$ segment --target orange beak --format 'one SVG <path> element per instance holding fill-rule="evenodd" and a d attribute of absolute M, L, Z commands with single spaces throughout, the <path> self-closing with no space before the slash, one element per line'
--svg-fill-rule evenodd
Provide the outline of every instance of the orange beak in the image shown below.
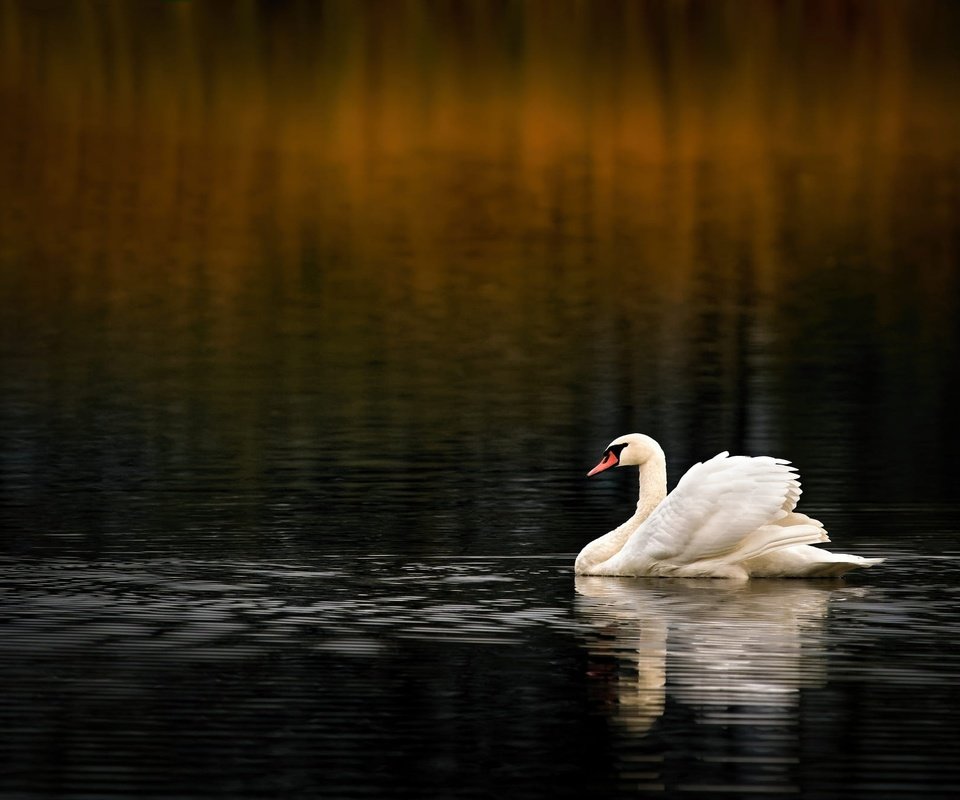
<path fill-rule="evenodd" d="M 619 461 L 618 457 L 612 451 L 608 450 L 604 455 L 601 461 L 592 469 L 587 473 L 587 477 L 597 474 L 617 465 Z"/>

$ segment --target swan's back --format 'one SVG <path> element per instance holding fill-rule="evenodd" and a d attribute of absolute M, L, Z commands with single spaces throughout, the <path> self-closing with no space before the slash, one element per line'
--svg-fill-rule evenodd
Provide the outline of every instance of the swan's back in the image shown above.
<path fill-rule="evenodd" d="M 793 512 L 801 493 L 797 472 L 788 461 L 767 457 L 730 456 L 724 451 L 711 459 L 693 466 L 683 477 L 675 489 L 653 511 L 608 565 L 618 574 L 652 574 L 723 575 L 725 565 L 733 566 L 786 547 L 829 541 L 820 522 Z M 738 577 L 736 567 L 730 570 L 731 577 Z"/>

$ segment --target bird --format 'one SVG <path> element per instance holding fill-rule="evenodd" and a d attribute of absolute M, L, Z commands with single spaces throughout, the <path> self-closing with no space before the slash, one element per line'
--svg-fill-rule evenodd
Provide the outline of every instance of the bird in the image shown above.
<path fill-rule="evenodd" d="M 801 491 L 797 470 L 787 460 L 765 456 L 732 456 L 726 451 L 691 467 L 668 495 L 664 449 L 651 437 L 636 432 L 615 438 L 607 447 L 599 463 L 586 474 L 590 477 L 614 467 L 639 465 L 640 489 L 635 513 L 623 524 L 585 546 L 574 561 L 577 575 L 638 577 L 723 578 L 727 579 L 837 577 L 853 569 L 876 565 L 885 559 L 834 553 L 817 546 L 830 540 L 821 522 L 795 510 Z"/>

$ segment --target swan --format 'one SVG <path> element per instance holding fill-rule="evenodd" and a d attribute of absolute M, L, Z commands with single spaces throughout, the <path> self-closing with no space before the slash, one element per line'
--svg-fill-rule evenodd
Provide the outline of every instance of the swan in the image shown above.
<path fill-rule="evenodd" d="M 576 558 L 575 569 L 577 575 L 747 579 L 751 577 L 837 577 L 852 569 L 880 563 L 883 559 L 833 553 L 812 545 L 830 541 L 821 522 L 794 511 L 801 492 L 797 471 L 786 460 L 767 457 L 730 456 L 726 451 L 691 467 L 668 496 L 665 455 L 659 444 L 648 435 L 633 433 L 616 438 L 608 445 L 600 462 L 586 474 L 590 477 L 613 467 L 639 465 L 640 489 L 636 511 L 625 523 L 587 545 Z"/>

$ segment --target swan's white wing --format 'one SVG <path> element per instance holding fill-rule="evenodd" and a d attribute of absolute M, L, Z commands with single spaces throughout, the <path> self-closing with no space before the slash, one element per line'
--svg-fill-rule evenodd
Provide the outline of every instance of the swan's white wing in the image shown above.
<path fill-rule="evenodd" d="M 622 555 L 631 560 L 667 562 L 680 565 L 708 559 L 721 558 L 738 550 L 745 538 L 763 526 L 783 518 L 794 508 L 800 493 L 800 484 L 795 470 L 787 461 L 766 457 L 729 456 L 726 451 L 707 461 L 694 465 L 625 545 Z"/>

